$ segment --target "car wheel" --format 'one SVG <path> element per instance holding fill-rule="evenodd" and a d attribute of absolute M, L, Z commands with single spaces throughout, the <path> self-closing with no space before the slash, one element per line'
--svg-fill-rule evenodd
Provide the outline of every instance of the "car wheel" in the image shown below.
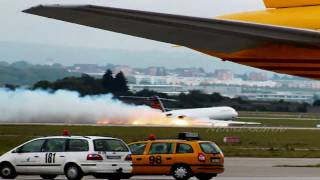
<path fill-rule="evenodd" d="M 196 175 L 196 178 L 200 180 L 211 180 L 212 178 L 218 176 L 215 174 L 200 174 Z"/>
<path fill-rule="evenodd" d="M 0 167 L 0 176 L 4 179 L 14 179 L 17 175 L 17 174 L 14 168 L 11 164 L 7 163 L 9 164 L 5 163 L 7 164 L 2 164 Z"/>
<path fill-rule="evenodd" d="M 191 176 L 191 171 L 189 167 L 182 165 L 176 165 L 178 166 L 174 166 L 172 170 L 172 174 L 175 179 L 178 180 L 188 180 Z"/>
<path fill-rule="evenodd" d="M 71 164 L 72 165 L 68 165 L 65 169 L 65 176 L 66 176 L 68 180 L 81 180 L 83 178 L 83 174 L 81 170 L 77 165 Z"/>
<path fill-rule="evenodd" d="M 58 176 L 56 175 L 40 175 L 40 176 L 42 179 L 51 180 L 56 178 Z"/>

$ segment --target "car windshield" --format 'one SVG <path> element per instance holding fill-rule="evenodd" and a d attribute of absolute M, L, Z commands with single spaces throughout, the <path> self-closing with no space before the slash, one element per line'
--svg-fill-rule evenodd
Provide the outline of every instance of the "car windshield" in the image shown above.
<path fill-rule="evenodd" d="M 137 143 L 135 144 L 131 144 L 129 147 L 132 153 L 132 154 L 137 155 L 142 155 L 144 153 L 147 143 Z"/>
<path fill-rule="evenodd" d="M 203 142 L 205 143 L 200 143 L 200 146 L 203 152 L 207 154 L 217 154 L 221 153 L 221 150 L 220 149 L 215 143 L 211 142 Z"/>
<path fill-rule="evenodd" d="M 125 145 L 123 141 L 115 139 L 96 139 L 98 140 L 94 140 L 94 147 L 95 151 L 115 152 L 128 152 L 129 150 L 126 145 Z"/>

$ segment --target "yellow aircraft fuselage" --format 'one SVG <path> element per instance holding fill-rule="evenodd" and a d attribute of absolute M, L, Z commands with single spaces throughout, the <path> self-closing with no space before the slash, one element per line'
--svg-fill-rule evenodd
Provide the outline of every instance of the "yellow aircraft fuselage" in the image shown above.
<path fill-rule="evenodd" d="M 206 54 L 230 61 L 254 67 L 273 71 L 275 72 L 320 79 L 320 71 L 314 71 L 320 68 L 320 48 L 305 47 L 281 44 L 269 43 L 258 47 L 231 53 L 220 53 L 212 51 L 207 51 L 197 50 Z M 320 2 L 316 0 L 296 0 L 292 0 L 292 6 L 299 5 L 304 3 L 308 6 L 297 7 L 275 8 L 270 8 L 260 11 L 240 13 L 222 16 L 218 17 L 218 18 L 226 20 L 232 20 L 279 26 L 305 29 L 312 30 L 320 30 Z M 283 7 L 289 0 L 281 0 L 271 1 L 265 0 L 267 7 Z M 312 5 L 312 3 L 319 4 L 319 5 Z"/>

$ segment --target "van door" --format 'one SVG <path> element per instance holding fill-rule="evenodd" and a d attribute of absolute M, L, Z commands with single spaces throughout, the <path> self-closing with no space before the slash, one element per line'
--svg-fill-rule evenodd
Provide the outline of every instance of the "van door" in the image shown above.
<path fill-rule="evenodd" d="M 45 154 L 43 151 L 43 146 L 45 142 L 45 139 L 38 139 L 25 144 L 17 149 L 14 153 L 15 153 L 14 163 L 16 167 L 16 171 L 19 173 L 30 174 L 41 173 L 44 169 L 44 164 L 42 161 L 43 158 L 44 160 Z"/>
<path fill-rule="evenodd" d="M 62 138 L 57 138 L 53 139 L 48 139 L 45 144 L 44 149 L 45 155 L 43 159 L 44 166 L 47 173 L 45 174 L 59 174 L 63 173 L 63 166 L 65 162 L 66 158 L 66 139 Z"/>
<path fill-rule="evenodd" d="M 125 143 L 121 140 L 117 139 L 96 139 L 94 140 L 93 141 L 94 147 L 94 151 L 98 154 L 105 156 L 102 163 L 108 163 L 113 164 L 114 168 L 117 169 L 118 163 L 128 163 L 126 160 L 126 158 L 129 154 L 130 153 L 129 149 Z"/>

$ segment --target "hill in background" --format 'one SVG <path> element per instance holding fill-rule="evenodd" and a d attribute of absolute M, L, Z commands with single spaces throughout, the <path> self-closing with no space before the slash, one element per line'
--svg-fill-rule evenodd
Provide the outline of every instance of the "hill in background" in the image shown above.
<path fill-rule="evenodd" d="M 66 69 L 59 64 L 47 65 L 33 65 L 23 61 L 21 61 L 10 64 L 6 62 L 0 62 L 0 85 L 3 84 L 26 85 L 31 85 L 37 82 L 42 80 L 55 81 L 55 80 L 70 76 L 75 76 L 79 74 L 77 74 L 68 72 L 67 69 Z"/>
<path fill-rule="evenodd" d="M 94 64 L 105 65 L 109 63 L 120 65 L 128 65 L 134 67 L 163 66 L 169 68 L 198 67 L 202 68 L 209 72 L 212 72 L 216 69 L 230 69 L 237 73 L 242 73 L 248 71 L 261 71 L 259 70 L 236 64 L 227 62 L 223 62 L 215 58 L 190 50 L 183 48 L 175 48 L 175 50 L 169 51 L 134 51 L 115 49 L 108 49 L 86 48 L 62 46 L 48 45 L 25 43 L 0 42 L 0 61 L 14 62 L 23 60 L 33 64 L 37 64 L 60 63 L 64 65 L 81 64 Z M 169 46 L 167 50 L 171 50 Z"/>

